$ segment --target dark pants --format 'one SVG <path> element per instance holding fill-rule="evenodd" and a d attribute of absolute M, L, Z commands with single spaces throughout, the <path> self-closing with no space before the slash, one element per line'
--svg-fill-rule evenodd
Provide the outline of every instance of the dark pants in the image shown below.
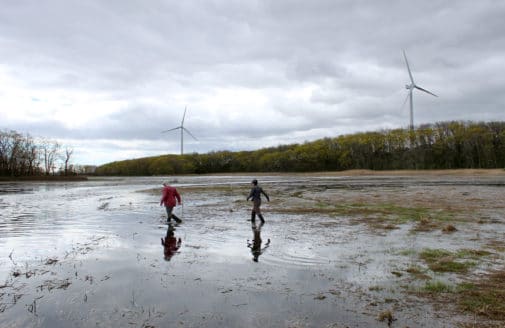
<path fill-rule="evenodd" d="M 253 200 L 253 208 L 251 214 L 251 221 L 255 222 L 255 217 L 257 214 L 263 224 L 265 222 L 263 216 L 262 216 L 260 207 L 261 205 L 261 199 L 257 199 Z"/>
<path fill-rule="evenodd" d="M 165 206 L 167 214 L 167 218 L 170 219 L 172 217 L 173 213 L 173 208 L 175 207 L 169 206 Z"/>
<path fill-rule="evenodd" d="M 261 208 L 260 210 L 261 203 L 261 199 L 256 199 L 254 200 L 253 201 L 253 207 L 252 211 L 254 211 L 257 215 L 261 214 Z"/>
<path fill-rule="evenodd" d="M 169 206 L 165 206 L 167 214 L 167 221 L 170 222 L 173 217 L 176 222 L 181 222 L 181 220 L 174 214 L 173 213 L 173 209 L 174 207 Z"/>

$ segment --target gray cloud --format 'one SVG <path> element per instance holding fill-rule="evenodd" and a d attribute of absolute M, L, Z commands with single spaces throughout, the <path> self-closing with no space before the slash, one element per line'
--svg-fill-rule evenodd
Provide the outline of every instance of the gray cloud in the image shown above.
<path fill-rule="evenodd" d="M 189 108 L 185 126 L 199 139 L 186 138 L 188 151 L 204 152 L 223 149 L 238 150 L 296 142 L 372 129 L 407 127 L 409 110 L 401 107 L 406 95 L 405 85 L 409 81 L 402 53 L 406 50 L 416 82 L 441 97 L 415 93 L 415 122 L 419 124 L 447 120 L 503 120 L 505 73 L 505 36 L 500 31 L 504 30 L 505 3 L 490 0 L 446 2 L 362 1 L 182 1 L 98 1 L 50 0 L 43 3 L 36 1 L 4 1 L 0 14 L 0 127 L 67 141 L 81 148 L 79 161 L 98 164 L 111 160 L 179 151 L 178 132 L 160 134 L 162 130 L 178 126 L 185 106 Z"/>

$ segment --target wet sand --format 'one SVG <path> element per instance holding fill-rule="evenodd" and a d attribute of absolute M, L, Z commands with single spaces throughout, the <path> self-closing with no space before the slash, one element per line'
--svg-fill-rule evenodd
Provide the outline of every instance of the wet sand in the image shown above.
<path fill-rule="evenodd" d="M 0 327 L 340 327 L 456 327 L 466 324 L 504 325 L 503 321 L 479 317 L 460 308 L 450 295 L 426 293 L 428 282 L 441 282 L 451 287 L 477 278 L 488 272 L 504 269 L 505 235 L 504 215 L 505 175 L 500 171 L 484 174 L 480 172 L 417 174 L 405 172 L 392 175 L 355 172 L 349 174 L 259 175 L 260 183 L 272 198 L 263 204 L 266 225 L 252 225 L 249 220 L 251 203 L 246 201 L 251 175 L 91 179 L 85 182 L 37 183 L 0 183 Z M 181 193 L 185 204 L 174 212 L 184 220 L 181 224 L 167 225 L 159 200 L 160 182 L 168 179 Z M 482 257 L 458 257 L 458 263 L 469 263 L 465 271 L 440 271 L 423 257 L 423 251 L 436 249 L 459 254 L 481 251 Z M 161 238 L 170 241 L 162 247 Z M 451 224 L 456 230 L 446 231 Z"/>

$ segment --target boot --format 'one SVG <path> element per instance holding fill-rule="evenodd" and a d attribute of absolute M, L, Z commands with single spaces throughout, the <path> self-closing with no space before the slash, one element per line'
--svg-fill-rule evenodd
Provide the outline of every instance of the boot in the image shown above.
<path fill-rule="evenodd" d="M 255 219 L 256 215 L 255 211 L 252 211 L 251 214 L 251 222 L 255 222 Z"/>
<path fill-rule="evenodd" d="M 260 219 L 262 224 L 266 222 L 265 221 L 262 215 L 263 214 L 258 214 L 258 215 Z"/>
<path fill-rule="evenodd" d="M 181 223 L 183 221 L 176 216 L 177 215 L 172 214 L 172 216 L 177 223 Z"/>

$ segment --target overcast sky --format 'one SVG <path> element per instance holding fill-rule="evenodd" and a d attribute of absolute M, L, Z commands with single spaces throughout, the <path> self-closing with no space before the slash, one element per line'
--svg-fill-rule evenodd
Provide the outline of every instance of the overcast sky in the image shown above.
<path fill-rule="evenodd" d="M 13 130 L 55 140 L 74 149 L 74 164 L 102 164 L 110 161 L 181 152 L 179 131 L 160 132 L 179 126 L 186 106 L 187 112 L 184 125 L 198 140 L 184 135 L 184 153 L 226 150 L 248 150 L 307 141 L 357 132 L 408 127 L 409 120 L 406 85 L 409 79 L 402 51 L 406 52 L 416 84 L 436 94 L 439 98 L 420 92 L 414 92 L 414 124 L 453 120 L 504 121 L 505 96 L 505 0 L 416 1 L 306 1 L 265 1 L 61 0 L 0 0 L 0 130 Z"/>

